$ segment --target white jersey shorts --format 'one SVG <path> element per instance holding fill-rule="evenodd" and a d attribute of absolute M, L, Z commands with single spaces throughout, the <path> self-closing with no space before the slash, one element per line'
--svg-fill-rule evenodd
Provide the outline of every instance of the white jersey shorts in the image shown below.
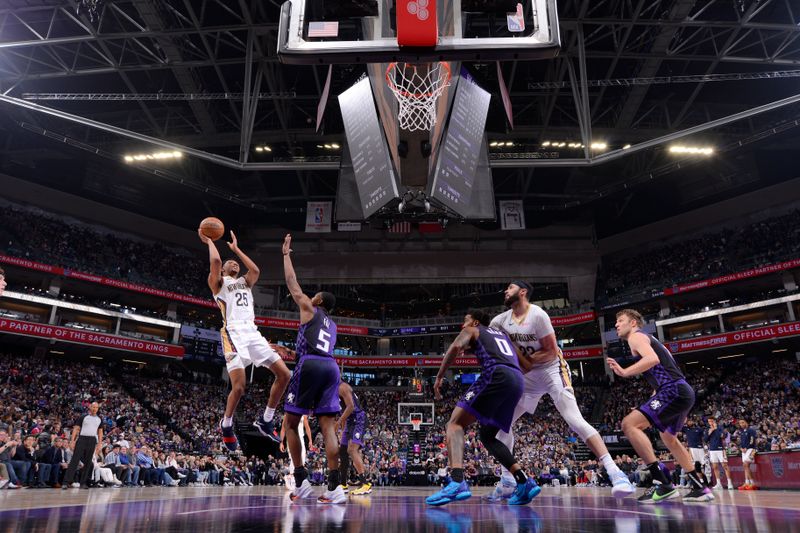
<path fill-rule="evenodd" d="M 750 463 L 754 462 L 756 453 L 755 449 L 750 448 L 750 449 L 743 450 L 742 455 L 742 461 L 745 462 Z"/>
<path fill-rule="evenodd" d="M 705 460 L 705 452 L 703 448 L 689 448 L 693 463 L 694 462 L 699 462 L 702 464 Z"/>
<path fill-rule="evenodd" d="M 727 456 L 725 450 L 709 450 L 710 461 L 712 464 L 727 463 Z"/>
<path fill-rule="evenodd" d="M 253 322 L 228 323 L 220 331 L 225 359 L 228 372 L 235 369 L 243 369 L 252 364 L 258 367 L 263 366 L 269 367 L 282 357 L 273 349 L 259 331 Z"/>

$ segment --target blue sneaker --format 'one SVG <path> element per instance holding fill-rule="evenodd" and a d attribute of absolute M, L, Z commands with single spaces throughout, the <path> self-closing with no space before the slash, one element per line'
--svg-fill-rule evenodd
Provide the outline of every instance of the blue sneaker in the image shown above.
<path fill-rule="evenodd" d="M 444 505 L 453 501 L 463 501 L 473 496 L 465 480 L 460 483 L 452 481 L 440 491 L 426 498 L 426 503 L 434 506 Z"/>
<path fill-rule="evenodd" d="M 229 451 L 233 452 L 238 449 L 238 440 L 236 436 L 232 425 L 229 427 L 224 427 L 221 420 L 219 426 L 223 436 L 223 442 Z"/>
<path fill-rule="evenodd" d="M 525 484 L 519 484 L 517 485 L 513 495 L 508 501 L 508 505 L 526 505 L 541 492 L 541 489 L 533 478 L 529 477 Z"/>
<path fill-rule="evenodd" d="M 276 443 L 280 443 L 280 437 L 276 432 L 274 428 L 274 420 L 267 422 L 263 420 L 260 416 L 253 424 L 253 425 L 259 432 L 262 436 L 266 437 Z"/>
<path fill-rule="evenodd" d="M 490 493 L 484 496 L 484 499 L 490 502 L 497 503 L 510 498 L 514 494 L 516 485 L 513 481 L 509 481 L 503 478 L 496 483 L 494 490 Z"/>

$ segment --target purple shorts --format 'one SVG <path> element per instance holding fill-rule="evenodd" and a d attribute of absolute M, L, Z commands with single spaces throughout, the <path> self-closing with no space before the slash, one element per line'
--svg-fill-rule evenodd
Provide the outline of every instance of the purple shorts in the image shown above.
<path fill-rule="evenodd" d="M 499 365 L 483 371 L 478 379 L 470 387 L 457 405 L 475 417 L 481 424 L 498 428 L 508 433 L 511 427 L 514 411 L 522 395 L 524 386 L 522 373 L 518 369 L 504 365 Z"/>
<path fill-rule="evenodd" d="M 661 432 L 665 432 L 675 435 L 684 425 L 688 415 L 695 403 L 695 393 L 691 386 L 682 379 L 663 386 L 659 388 L 656 394 L 639 406 L 638 410 L 643 413 L 653 426 Z"/>
<path fill-rule="evenodd" d="M 313 414 L 318 415 L 336 415 L 340 410 L 338 390 L 341 375 L 338 366 L 334 358 L 309 355 L 304 355 L 295 366 L 288 388 L 285 400 L 284 408 L 285 412 L 301 415 Z"/>
<path fill-rule="evenodd" d="M 367 417 L 365 411 L 360 411 L 362 412 L 352 414 L 348 419 L 343 433 L 341 437 L 340 446 L 346 446 L 350 443 L 354 443 L 360 446 L 364 447 L 363 437 L 367 424 Z"/>

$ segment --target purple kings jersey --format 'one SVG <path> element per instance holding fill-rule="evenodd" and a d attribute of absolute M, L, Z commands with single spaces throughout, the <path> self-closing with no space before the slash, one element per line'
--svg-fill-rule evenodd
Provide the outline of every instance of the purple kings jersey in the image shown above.
<path fill-rule="evenodd" d="M 325 312 L 322 308 L 315 307 L 315 312 L 313 318 L 308 322 L 301 325 L 298 331 L 296 346 L 297 361 L 308 355 L 322 356 L 332 358 L 337 337 L 337 329 L 336 325 Z"/>

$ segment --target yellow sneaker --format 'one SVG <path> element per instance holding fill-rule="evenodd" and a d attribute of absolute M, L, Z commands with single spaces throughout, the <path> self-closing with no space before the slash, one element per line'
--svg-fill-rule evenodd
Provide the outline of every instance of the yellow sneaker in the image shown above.
<path fill-rule="evenodd" d="M 344 493 L 348 493 L 349 492 L 349 488 L 347 484 L 342 484 L 338 485 L 341 486 L 343 490 Z"/>
<path fill-rule="evenodd" d="M 356 489 L 350 494 L 355 495 L 366 495 L 371 493 L 372 491 L 372 484 L 367 482 L 362 484 L 359 488 Z"/>

